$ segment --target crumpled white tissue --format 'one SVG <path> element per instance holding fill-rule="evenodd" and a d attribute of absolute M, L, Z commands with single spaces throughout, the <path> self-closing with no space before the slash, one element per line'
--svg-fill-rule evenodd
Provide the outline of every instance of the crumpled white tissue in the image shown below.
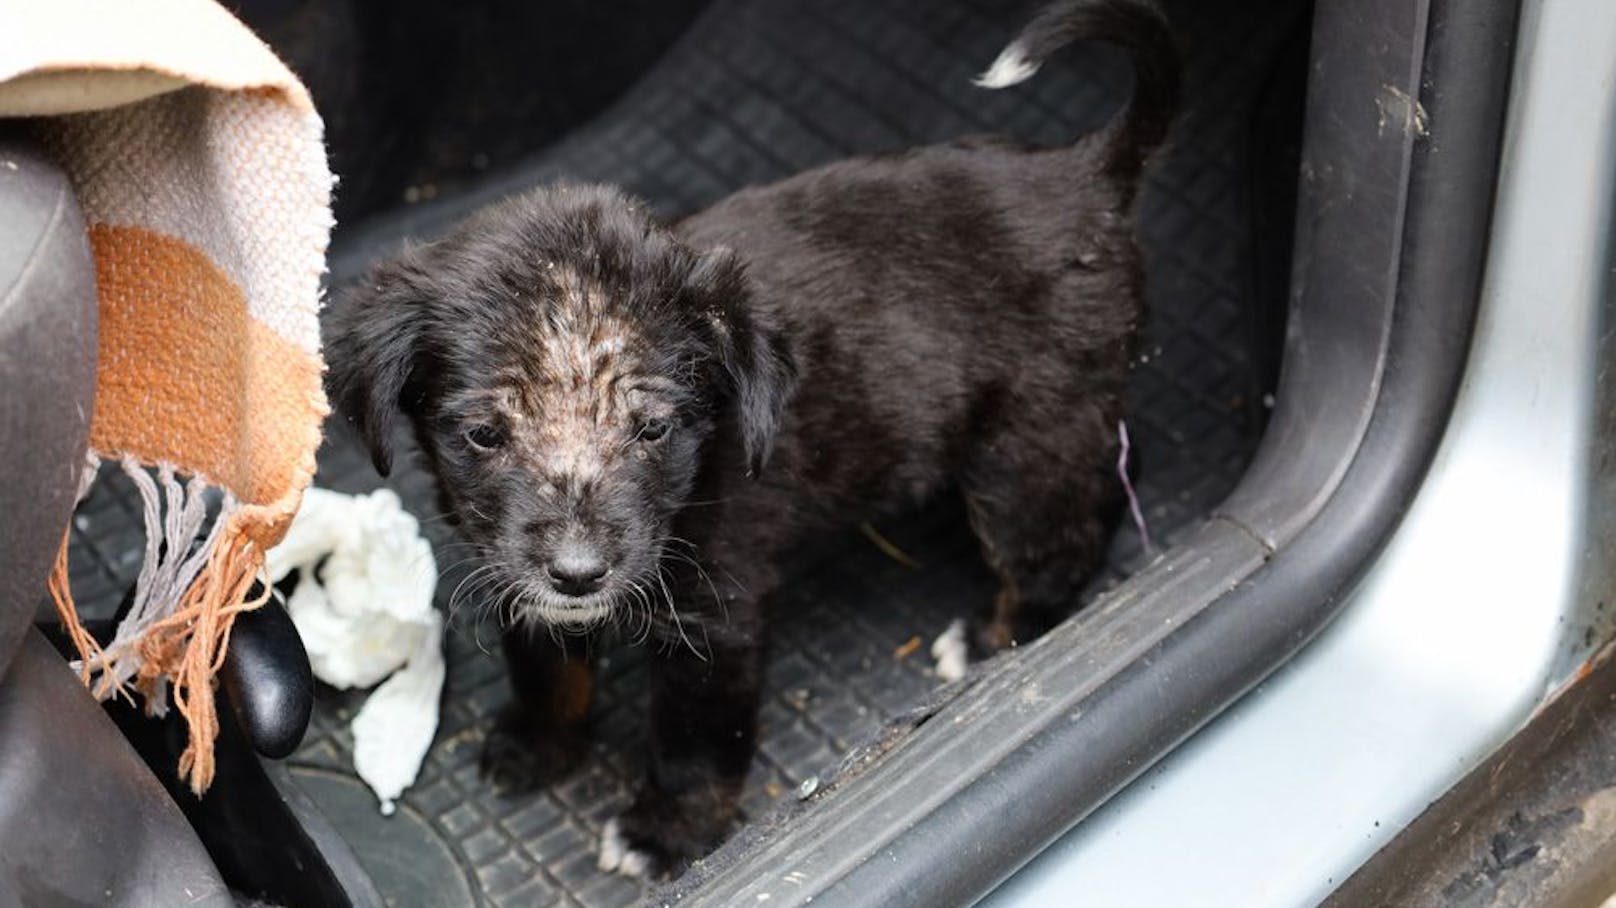
<path fill-rule="evenodd" d="M 442 646 L 442 616 L 432 605 L 437 573 L 430 545 L 420 534 L 418 522 L 403 509 L 396 494 L 385 489 L 357 497 L 311 487 L 283 542 L 268 553 L 266 567 L 273 582 L 298 569 L 303 573 L 286 606 L 309 655 L 315 676 L 338 688 L 369 687 L 381 682 L 352 721 L 355 770 L 376 794 L 383 814 L 392 814 L 395 801 L 416 778 L 437 727 L 440 696 L 445 674 Z M 313 570 L 323 557 L 323 569 Z"/>

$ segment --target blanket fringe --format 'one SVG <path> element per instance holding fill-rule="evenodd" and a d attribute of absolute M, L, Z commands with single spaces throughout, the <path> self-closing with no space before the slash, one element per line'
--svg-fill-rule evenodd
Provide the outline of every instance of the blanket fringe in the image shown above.
<path fill-rule="evenodd" d="M 174 703 L 186 721 L 190 733 L 187 747 L 179 759 L 179 771 L 198 796 L 208 788 L 214 776 L 214 744 L 219 729 L 215 707 L 214 678 L 222 666 L 234 620 L 241 612 L 256 609 L 268 601 L 271 588 L 265 583 L 255 597 L 247 599 L 253 584 L 262 573 L 264 553 L 254 540 L 256 532 L 240 514 L 233 517 L 204 569 L 188 589 L 173 614 L 153 625 L 142 639 L 138 686 L 147 687 L 166 677 L 172 680 Z"/>
<path fill-rule="evenodd" d="M 142 694 L 149 713 L 165 713 L 170 693 L 188 728 L 188 743 L 179 760 L 179 773 L 199 796 L 209 787 L 215 774 L 214 747 L 219 727 L 215 704 L 215 676 L 222 666 L 235 616 L 266 603 L 271 591 L 266 582 L 252 599 L 247 598 L 263 571 L 265 526 L 256 509 L 242 507 L 228 494 L 206 535 L 208 482 L 197 476 L 181 485 L 171 465 L 158 465 L 155 475 L 127 457 L 120 464 L 141 495 L 146 532 L 146 550 L 132 605 L 105 648 L 86 632 L 73 605 L 67 579 L 68 540 L 66 536 L 48 586 L 64 628 L 79 654 L 79 675 L 97 699 L 128 695 L 131 686 Z"/>
<path fill-rule="evenodd" d="M 69 584 L 68 557 L 71 536 L 70 531 L 64 531 L 62 541 L 47 583 L 47 588 L 55 607 L 63 629 L 80 655 L 78 671 L 81 680 L 86 686 L 90 686 L 91 676 L 90 664 L 102 653 L 99 645 L 84 627 L 79 619 Z"/>

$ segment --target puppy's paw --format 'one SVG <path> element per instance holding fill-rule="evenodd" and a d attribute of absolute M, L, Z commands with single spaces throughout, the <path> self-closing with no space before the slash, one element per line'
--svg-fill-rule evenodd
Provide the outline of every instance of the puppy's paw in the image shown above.
<path fill-rule="evenodd" d="M 665 875 L 669 869 L 668 862 L 660 856 L 646 843 L 633 843 L 623 832 L 621 818 L 614 818 L 606 823 L 600 836 L 597 865 L 603 872 L 613 872 L 632 877 L 654 879 Z"/>
<path fill-rule="evenodd" d="M 550 785 L 568 775 L 582 763 L 588 752 L 588 739 L 581 729 L 574 727 L 545 727 L 535 722 L 525 713 L 513 705 L 507 707 L 498 715 L 485 740 L 480 766 L 482 778 L 501 794 L 520 794 Z"/>
<path fill-rule="evenodd" d="M 607 823 L 602 832 L 597 864 L 603 870 L 650 879 L 668 879 L 682 873 L 693 861 L 704 856 L 721 842 L 734 816 L 734 792 L 727 792 L 728 786 L 719 786 L 695 796 L 670 798 L 653 791 L 643 791 L 632 807 Z"/>
<path fill-rule="evenodd" d="M 968 662 L 968 649 L 966 623 L 963 619 L 955 619 L 942 634 L 938 636 L 931 646 L 931 654 L 935 663 L 935 673 L 940 680 L 946 683 L 957 681 L 964 677 Z"/>

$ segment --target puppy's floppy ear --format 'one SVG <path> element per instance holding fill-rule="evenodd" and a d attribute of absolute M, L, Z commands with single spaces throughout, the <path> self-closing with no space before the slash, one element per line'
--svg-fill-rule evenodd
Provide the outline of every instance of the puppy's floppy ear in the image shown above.
<path fill-rule="evenodd" d="M 374 466 L 383 477 L 390 473 L 395 420 L 401 412 L 401 399 L 416 357 L 425 310 L 404 281 L 384 265 L 341 298 L 329 313 L 324 325 L 328 391 L 336 410 L 355 428 L 369 450 Z"/>
<path fill-rule="evenodd" d="M 784 409 L 797 381 L 796 366 L 783 331 L 765 314 L 752 305 L 741 260 L 731 249 L 719 247 L 701 256 L 689 279 L 699 295 L 717 303 L 707 309 L 718 341 L 717 346 L 724 369 L 732 387 L 737 422 L 742 437 L 749 474 L 757 474 L 767 462 Z"/>

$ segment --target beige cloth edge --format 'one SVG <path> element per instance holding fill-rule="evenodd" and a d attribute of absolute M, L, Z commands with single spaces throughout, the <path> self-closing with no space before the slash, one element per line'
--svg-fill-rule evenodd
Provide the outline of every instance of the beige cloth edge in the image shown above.
<path fill-rule="evenodd" d="M 79 69 L 38 70 L 20 75 L 0 84 L 0 117 L 31 117 L 89 112 L 134 103 L 191 85 L 186 79 L 145 68 L 135 68 L 122 73 Z"/>

